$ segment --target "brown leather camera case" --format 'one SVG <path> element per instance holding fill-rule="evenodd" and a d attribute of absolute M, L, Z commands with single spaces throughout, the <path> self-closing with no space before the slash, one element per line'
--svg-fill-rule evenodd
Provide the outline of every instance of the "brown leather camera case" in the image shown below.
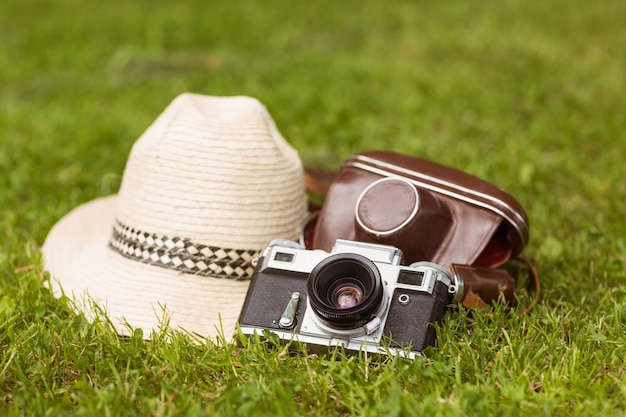
<path fill-rule="evenodd" d="M 405 264 L 420 261 L 430 261 L 449 267 L 456 273 L 462 272 L 471 280 L 482 277 L 495 284 L 495 295 L 484 294 L 481 298 L 489 302 L 498 296 L 498 292 L 512 303 L 515 283 L 508 273 L 500 274 L 501 281 L 497 283 L 500 270 L 495 268 L 521 253 L 529 238 L 528 218 L 523 208 L 510 194 L 492 184 L 461 171 L 419 158 L 385 151 L 368 151 L 349 158 L 334 177 L 328 189 L 311 238 L 310 248 L 330 251 L 337 239 L 344 239 L 386 244 L 398 247 L 403 251 Z"/>

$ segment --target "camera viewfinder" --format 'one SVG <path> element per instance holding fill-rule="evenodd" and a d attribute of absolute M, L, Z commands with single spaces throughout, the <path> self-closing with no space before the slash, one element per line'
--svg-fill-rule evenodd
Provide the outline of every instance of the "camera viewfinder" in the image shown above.
<path fill-rule="evenodd" d="M 281 252 L 276 252 L 274 259 L 275 261 L 284 262 L 290 263 L 293 262 L 295 255 L 291 253 Z"/>
<path fill-rule="evenodd" d="M 424 276 L 425 275 L 423 271 L 413 271 L 405 270 L 401 269 L 397 281 L 398 283 L 410 285 L 415 286 L 421 286 L 423 282 Z"/>

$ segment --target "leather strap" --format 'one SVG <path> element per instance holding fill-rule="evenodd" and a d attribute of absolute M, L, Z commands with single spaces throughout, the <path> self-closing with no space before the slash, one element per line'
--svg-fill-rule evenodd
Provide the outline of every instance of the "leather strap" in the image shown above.
<path fill-rule="evenodd" d="M 323 170 L 317 170 L 305 169 L 304 174 L 304 179 L 306 190 L 310 193 L 323 197 L 327 194 L 330 187 L 336 175 L 336 172 L 327 171 Z"/>
<path fill-rule="evenodd" d="M 500 300 L 507 305 L 511 307 L 515 306 L 516 302 L 515 295 L 515 281 L 511 275 L 506 270 L 499 268 L 491 268 L 479 267 L 468 265 L 452 264 L 451 269 L 453 274 L 461 279 L 464 285 L 464 294 L 461 302 L 464 307 L 471 309 L 479 309 L 485 306 Z"/>
<path fill-rule="evenodd" d="M 522 255 L 519 255 L 512 259 L 513 261 L 517 261 L 521 263 L 527 267 L 530 279 L 526 286 L 527 289 L 534 291 L 534 304 L 538 303 L 540 297 L 541 287 L 540 277 L 536 266 L 532 262 Z M 532 304 L 526 308 L 525 312 L 530 313 L 533 309 L 534 305 Z"/>
<path fill-rule="evenodd" d="M 460 303 L 465 307 L 472 310 L 480 309 L 500 299 L 510 307 L 514 307 L 517 303 L 515 296 L 515 291 L 519 284 L 507 270 L 500 268 L 487 268 L 467 265 L 451 264 L 452 273 L 463 280 L 465 293 Z M 530 261 L 523 257 L 519 256 L 511 260 L 522 263 L 527 267 L 530 279 L 525 286 L 527 290 L 534 291 L 534 303 L 528 306 L 524 311 L 529 314 L 539 299 L 541 288 L 539 276 L 536 268 Z"/>

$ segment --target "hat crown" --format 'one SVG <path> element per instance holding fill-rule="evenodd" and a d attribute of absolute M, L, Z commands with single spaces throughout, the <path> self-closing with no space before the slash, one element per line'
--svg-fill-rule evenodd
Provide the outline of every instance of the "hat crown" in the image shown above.
<path fill-rule="evenodd" d="M 306 201 L 301 162 L 296 151 L 285 141 L 265 107 L 256 99 L 248 97 L 212 97 L 186 93 L 176 98 L 138 140 L 131 150 L 117 200 L 116 215 L 118 221 L 137 230 L 173 237 L 185 238 L 201 244 L 240 249 L 261 249 L 276 237 L 294 239 L 306 215 Z"/>

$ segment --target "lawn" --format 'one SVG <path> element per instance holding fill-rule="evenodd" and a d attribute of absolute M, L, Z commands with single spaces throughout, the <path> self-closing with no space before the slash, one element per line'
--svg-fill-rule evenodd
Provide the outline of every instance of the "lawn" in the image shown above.
<path fill-rule="evenodd" d="M 489 415 L 626 415 L 626 223 L 625 138 L 626 2 L 617 0 L 595 2 L 548 0 L 541 2 L 505 1 L 321 1 L 312 2 L 140 1 L 4 0 L 0 5 L 0 415 Z M 368 149 L 386 149 L 426 158 L 477 175 L 509 191 L 525 208 L 531 221 L 531 238 L 524 254 L 538 264 L 544 290 L 531 315 L 496 308 L 477 312 L 449 311 L 438 331 L 438 346 L 414 361 L 331 352 L 328 356 L 309 355 L 297 345 L 288 353 L 281 345 L 251 340 L 241 346 L 225 343 L 195 343 L 186 335 L 167 328 L 147 342 L 138 334 L 125 338 L 116 335 L 105 318 L 90 323 L 48 292 L 39 249 L 53 224 L 76 205 L 117 191 L 131 145 L 174 97 L 185 91 L 218 96 L 253 95 L 266 105 L 284 136 L 299 152 L 306 166 L 336 169 L 347 156 Z M 522 293 L 522 307 L 532 301 Z"/>

